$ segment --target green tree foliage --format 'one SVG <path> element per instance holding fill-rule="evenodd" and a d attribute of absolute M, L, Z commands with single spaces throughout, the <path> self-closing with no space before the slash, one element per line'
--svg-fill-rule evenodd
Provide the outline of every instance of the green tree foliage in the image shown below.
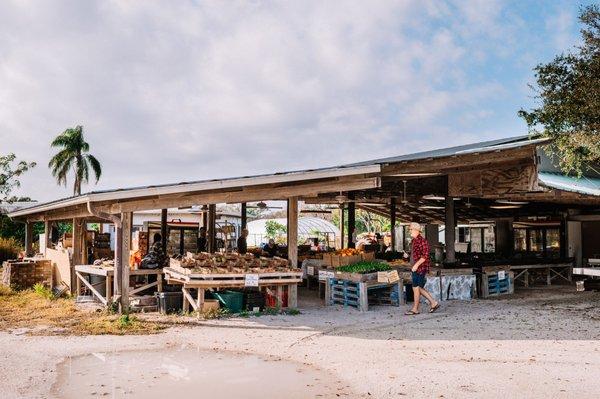
<path fill-rule="evenodd" d="M 600 164 L 600 8 L 595 4 L 581 9 L 579 19 L 583 26 L 582 31 L 583 43 L 571 51 L 556 57 L 549 63 L 538 65 L 535 69 L 536 85 L 531 87 L 535 90 L 539 106 L 529 111 L 520 110 L 519 114 L 527 122 L 530 132 L 555 139 L 548 149 L 549 154 L 565 173 L 581 175 L 586 169 Z"/>
<path fill-rule="evenodd" d="M 10 196 L 12 190 L 20 186 L 20 182 L 18 178 L 24 173 L 30 169 L 36 166 L 36 162 L 16 161 L 16 155 L 12 153 L 4 156 L 0 154 L 0 202 L 12 202 L 18 200 L 18 198 Z"/>
<path fill-rule="evenodd" d="M 273 238 L 273 239 L 279 236 L 287 233 L 287 227 L 284 225 L 274 220 L 268 220 L 265 224 L 266 236 L 269 238 Z"/>
<path fill-rule="evenodd" d="M 72 168 L 75 174 L 74 187 L 74 195 L 81 195 L 81 183 L 89 183 L 90 168 L 93 172 L 97 184 L 102 172 L 100 163 L 93 155 L 89 154 L 89 144 L 85 141 L 82 126 L 75 126 L 77 127 L 67 129 L 52 141 L 51 147 L 60 148 L 59 152 L 53 156 L 48 165 L 52 172 L 53 176 L 57 179 L 58 183 L 66 185 L 68 173 Z"/>

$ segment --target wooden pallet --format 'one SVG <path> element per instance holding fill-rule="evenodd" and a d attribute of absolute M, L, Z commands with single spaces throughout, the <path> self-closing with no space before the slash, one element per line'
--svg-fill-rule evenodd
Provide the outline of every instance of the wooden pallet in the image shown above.
<path fill-rule="evenodd" d="M 505 278 L 500 280 L 498 273 L 482 273 L 482 280 L 481 284 L 482 298 L 492 297 L 496 296 L 514 294 L 514 272 L 505 272 Z"/>
<path fill-rule="evenodd" d="M 325 297 L 327 305 L 341 304 L 339 305 L 354 307 L 361 311 L 368 311 L 369 299 L 375 299 L 371 304 L 387 304 L 395 306 L 399 306 L 405 303 L 404 298 L 404 287 L 402 279 L 394 283 L 377 283 L 377 281 L 365 282 L 360 282 L 336 278 L 329 278 L 325 285 L 326 289 Z M 378 296 L 374 295 L 374 290 L 386 289 L 390 290 L 384 295 Z"/>

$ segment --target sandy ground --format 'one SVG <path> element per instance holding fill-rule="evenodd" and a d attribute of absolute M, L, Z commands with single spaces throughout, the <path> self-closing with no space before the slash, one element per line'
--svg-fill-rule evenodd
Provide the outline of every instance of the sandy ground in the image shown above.
<path fill-rule="evenodd" d="M 376 307 L 365 313 L 340 307 L 322 308 L 316 299 L 301 299 L 302 314 L 295 316 L 269 316 L 195 322 L 172 328 L 161 334 L 145 336 L 95 336 L 91 337 L 29 336 L 21 332 L 0 333 L 0 370 L 3 398 L 49 398 L 56 379 L 57 365 L 67 357 L 99 352 L 130 350 L 153 350 L 188 344 L 200 350 L 227 351 L 257 355 L 274 361 L 291 360 L 319 370 L 347 386 L 346 397 L 394 398 L 398 397 L 455 398 L 507 397 L 598 398 L 600 391 L 600 293 L 577 293 L 570 288 L 533 289 L 518 293 L 508 299 L 445 303 L 439 313 L 405 317 L 404 308 Z"/>

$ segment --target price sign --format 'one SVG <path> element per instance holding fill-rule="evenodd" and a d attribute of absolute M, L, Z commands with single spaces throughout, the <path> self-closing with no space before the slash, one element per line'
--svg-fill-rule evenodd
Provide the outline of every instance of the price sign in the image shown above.
<path fill-rule="evenodd" d="M 504 280 L 506 278 L 505 271 L 498 271 L 498 279 L 500 280 Z"/>
<path fill-rule="evenodd" d="M 334 272 L 328 271 L 319 270 L 319 280 L 321 281 L 325 281 L 329 278 L 334 278 L 335 276 Z"/>
<path fill-rule="evenodd" d="M 314 274 L 314 267 L 312 266 L 307 266 L 307 274 L 313 276 Z"/>
<path fill-rule="evenodd" d="M 245 286 L 248 287 L 258 287 L 259 275 L 257 274 L 246 274 L 245 277 Z"/>

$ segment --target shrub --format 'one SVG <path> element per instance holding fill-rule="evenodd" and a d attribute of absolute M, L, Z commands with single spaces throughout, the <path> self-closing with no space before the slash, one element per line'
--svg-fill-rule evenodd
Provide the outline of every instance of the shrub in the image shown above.
<path fill-rule="evenodd" d="M 12 238 L 0 238 L 0 262 L 4 262 L 4 261 L 17 258 L 22 248 L 20 244 L 16 239 Z"/>
<path fill-rule="evenodd" d="M 44 285 L 39 283 L 38 283 L 33 286 L 33 288 L 34 292 L 38 295 L 46 299 L 54 299 L 54 295 L 51 290 Z"/>

